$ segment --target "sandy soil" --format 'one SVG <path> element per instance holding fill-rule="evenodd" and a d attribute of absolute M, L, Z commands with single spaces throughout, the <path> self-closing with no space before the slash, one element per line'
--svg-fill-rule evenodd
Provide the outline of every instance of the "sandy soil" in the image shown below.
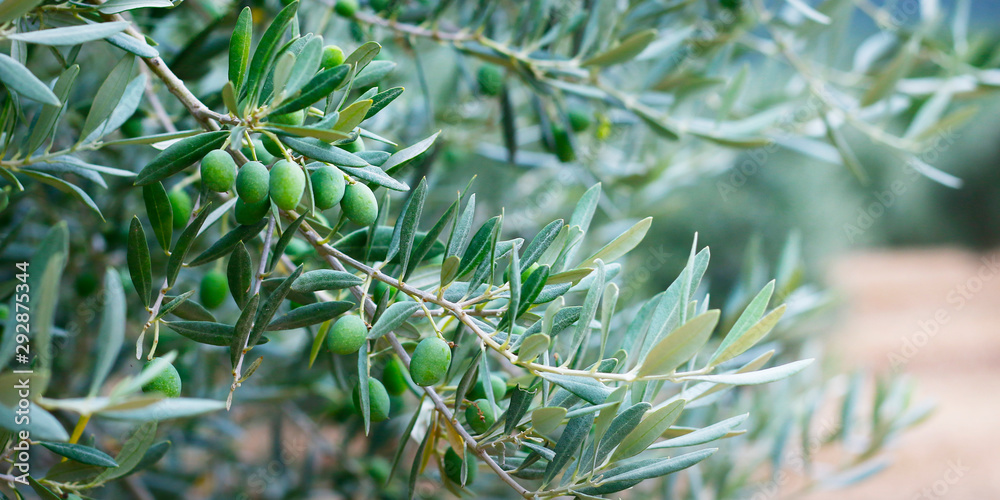
<path fill-rule="evenodd" d="M 832 340 L 832 353 L 841 359 L 845 369 L 861 368 L 877 374 L 891 371 L 895 363 L 917 383 L 919 397 L 935 401 L 939 405 L 931 419 L 902 437 L 890 452 L 894 465 L 860 485 L 834 493 L 819 493 L 808 496 L 808 500 L 859 499 L 936 499 L 959 500 L 1000 499 L 1000 460 L 997 449 L 1000 444 L 1000 396 L 1000 265 L 1000 254 L 977 255 L 958 250 L 942 249 L 855 254 L 840 260 L 831 268 L 831 282 L 846 300 L 846 313 Z"/>

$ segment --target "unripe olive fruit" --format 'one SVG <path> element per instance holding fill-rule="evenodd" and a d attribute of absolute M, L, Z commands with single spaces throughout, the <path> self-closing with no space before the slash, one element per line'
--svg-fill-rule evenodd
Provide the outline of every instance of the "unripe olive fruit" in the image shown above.
<path fill-rule="evenodd" d="M 185 191 L 179 190 L 171 190 L 168 194 L 168 198 L 171 204 L 172 209 L 173 223 L 174 228 L 182 228 L 186 226 L 190 218 L 193 207 L 192 201 L 189 195 Z"/>
<path fill-rule="evenodd" d="M 431 386 L 440 382 L 445 376 L 451 361 L 451 351 L 448 343 L 437 337 L 430 337 L 421 341 L 415 349 L 412 355 L 409 369 L 411 377 L 418 386 Z"/>
<path fill-rule="evenodd" d="M 9 317 L 10 312 L 9 307 L 5 304 L 0 304 L 0 320 L 7 320 Z"/>
<path fill-rule="evenodd" d="M 144 127 L 142 117 L 138 115 L 135 115 L 127 120 L 122 125 L 120 129 L 123 135 L 128 138 L 135 138 L 144 135 Z"/>
<path fill-rule="evenodd" d="M 294 126 L 300 126 L 304 123 L 305 117 L 305 109 L 283 114 L 269 115 L 267 118 L 268 122 L 276 124 L 280 124 Z"/>
<path fill-rule="evenodd" d="M 396 396 L 404 394 L 408 387 L 406 380 L 408 374 L 403 365 L 402 361 L 395 356 L 392 356 L 384 368 L 382 375 L 382 381 L 389 394 Z"/>
<path fill-rule="evenodd" d="M 390 299 L 396 295 L 397 289 L 381 281 L 377 281 L 373 287 L 372 294 L 373 300 L 376 304 L 380 303 L 387 293 Z"/>
<path fill-rule="evenodd" d="M 362 138 L 358 136 L 354 141 L 339 145 L 339 147 L 349 152 L 354 153 L 365 151 L 365 146 Z"/>
<path fill-rule="evenodd" d="M 446 477 L 453 482 L 457 484 L 461 484 L 461 479 L 462 459 L 454 449 L 449 447 L 444 456 L 444 472 Z M 471 451 L 467 450 L 465 458 L 466 466 L 466 479 L 465 486 L 472 485 L 475 480 L 477 472 L 477 465 L 475 457 Z"/>
<path fill-rule="evenodd" d="M 575 153 L 570 139 L 569 132 L 561 126 L 553 124 L 552 129 L 552 133 L 554 142 L 555 152 L 559 160 L 565 163 L 573 161 L 575 158 Z"/>
<path fill-rule="evenodd" d="M 88 270 L 84 270 L 78 275 L 74 281 L 74 288 L 77 294 L 82 297 L 87 297 L 96 291 L 98 287 L 98 280 L 94 273 Z"/>
<path fill-rule="evenodd" d="M 503 87 L 503 71 L 500 67 L 489 63 L 481 65 L 477 73 L 477 80 L 481 93 L 488 96 L 495 96 L 499 94 Z"/>
<path fill-rule="evenodd" d="M 356 182 L 351 184 L 346 185 L 344 195 L 340 202 L 341 208 L 348 219 L 362 226 L 369 226 L 377 219 L 378 213 L 378 205 L 374 194 L 368 186 L 360 182 Z"/>
<path fill-rule="evenodd" d="M 357 0 L 337 0 L 337 1 L 334 7 L 335 12 L 340 16 L 349 18 L 354 16 L 358 8 Z"/>
<path fill-rule="evenodd" d="M 242 199 L 238 197 L 235 207 L 234 212 L 236 220 L 239 224 L 246 225 L 251 225 L 257 223 L 267 214 L 271 207 L 271 202 L 269 198 L 266 198 L 257 203 L 251 204 L 246 202 Z"/>
<path fill-rule="evenodd" d="M 182 384 L 178 371 L 172 364 L 168 364 L 167 367 L 151 380 L 141 387 L 144 393 L 158 393 L 170 398 L 180 396 Z M 155 360 L 161 358 L 156 358 L 147 362 L 144 366 L 144 370 L 149 369 L 151 365 Z"/>
<path fill-rule="evenodd" d="M 359 316 L 353 315 L 345 315 L 337 320 L 330 330 L 327 336 L 326 343 L 329 349 L 336 354 L 345 355 L 357 352 L 366 340 L 368 329 L 364 321 Z"/>
<path fill-rule="evenodd" d="M 284 154 L 280 145 L 275 141 L 268 136 L 264 134 L 261 138 L 261 143 L 264 151 L 270 155 L 272 159 L 284 158 Z"/>
<path fill-rule="evenodd" d="M 305 175 L 299 165 L 285 160 L 280 160 L 270 169 L 269 182 L 269 194 L 272 201 L 280 208 L 286 210 L 295 209 L 302 197 L 305 186 Z"/>
<path fill-rule="evenodd" d="M 315 206 L 321 210 L 327 210 L 337 205 L 343 198 L 346 186 L 344 174 L 337 168 L 331 165 L 324 165 L 312 172 L 311 177 L 311 181 Z"/>
<path fill-rule="evenodd" d="M 571 128 L 575 132 L 581 132 L 589 128 L 592 122 L 590 114 L 586 111 L 582 109 L 572 109 L 566 114 Z"/>
<path fill-rule="evenodd" d="M 295 264 L 302 264 L 308 256 L 314 253 L 314 248 L 308 243 L 299 239 L 292 239 L 289 243 L 285 250 L 285 254 L 287 254 Z"/>
<path fill-rule="evenodd" d="M 498 401 L 505 396 L 507 389 L 506 381 L 500 376 L 495 374 L 491 374 L 490 379 L 493 392 L 494 400 Z M 474 386 L 465 397 L 471 400 L 488 399 L 482 377 L 480 377 Z"/>
<path fill-rule="evenodd" d="M 345 59 L 344 51 L 338 46 L 334 45 L 328 45 L 323 48 L 321 63 L 321 67 L 324 69 L 330 69 L 343 63 Z"/>
<path fill-rule="evenodd" d="M 477 434 L 485 433 L 495 422 L 495 414 L 492 406 L 487 399 L 479 399 L 467 406 L 465 412 L 466 420 L 470 428 Z"/>
<path fill-rule="evenodd" d="M 369 396 L 370 418 L 372 422 L 377 422 L 385 420 L 389 417 L 391 403 L 389 396 L 381 382 L 373 378 L 368 378 Z M 353 399 L 355 407 L 359 415 L 361 415 L 361 409 L 360 394 L 359 390 L 360 384 L 356 384 L 353 393 Z"/>
<path fill-rule="evenodd" d="M 221 305 L 229 293 L 228 280 L 225 274 L 216 270 L 211 270 L 203 276 L 200 284 L 199 293 L 201 304 L 209 309 L 215 309 Z"/>
<path fill-rule="evenodd" d="M 258 203 L 267 198 L 269 193 L 269 172 L 265 165 L 256 161 L 250 161 L 243 165 L 236 178 L 236 191 L 239 197 L 247 203 L 254 204 Z"/>
<path fill-rule="evenodd" d="M 209 189 L 216 192 L 225 192 L 232 188 L 237 175 L 237 167 L 235 162 L 231 156 L 225 151 L 220 149 L 209 152 L 201 161 L 201 175 L 202 183 Z"/>
<path fill-rule="evenodd" d="M 270 164 L 277 159 L 267 150 L 260 138 L 254 138 L 252 141 L 253 149 L 252 153 L 250 147 L 245 146 L 241 149 L 242 153 L 249 159 L 253 159 L 255 154 L 258 161 L 264 164 Z"/>

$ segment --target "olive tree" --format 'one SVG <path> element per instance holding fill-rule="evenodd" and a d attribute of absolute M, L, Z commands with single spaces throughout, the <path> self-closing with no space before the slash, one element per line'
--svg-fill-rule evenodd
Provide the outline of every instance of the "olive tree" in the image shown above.
<path fill-rule="evenodd" d="M 74 3 L 9 0 L 0 5 L 0 35 L 10 48 L 0 59 L 5 220 L 4 261 L 12 274 L 1 290 L 9 300 L 0 349 L 5 456 L 12 465 L 0 478 L 47 498 L 115 496 L 124 491 L 186 497 L 209 475 L 217 496 L 286 497 L 332 488 L 356 495 L 413 496 L 427 480 L 460 495 L 487 473 L 498 496 L 597 498 L 634 487 L 726 498 L 766 493 L 781 480 L 760 480 L 761 471 L 791 463 L 811 486 L 847 484 L 883 467 L 880 452 L 889 439 L 927 414 L 911 403 L 906 382 L 878 380 L 869 420 L 861 421 L 862 377 L 831 385 L 813 362 L 815 322 L 828 300 L 804 279 L 795 237 L 774 265 L 756 266 L 721 308 L 713 308 L 704 281 L 711 253 L 694 238 L 679 274 L 648 297 L 638 296 L 626 260 L 653 227 L 646 215 L 602 222 L 602 197 L 636 198 L 626 212 L 654 211 L 657 197 L 734 161 L 736 150 L 792 149 L 866 175 L 843 131 L 849 127 L 892 151 L 924 175 L 950 185 L 957 181 L 920 158 L 926 140 L 972 116 L 964 108 L 946 114 L 958 91 L 948 76 L 916 82 L 914 74 L 950 74 L 956 56 L 932 41 L 933 18 L 912 29 L 877 7 L 863 9 L 892 29 L 864 42 L 846 75 L 802 56 L 835 38 L 855 10 L 848 2 L 631 2 L 368 2 L 175 6 L 168 0 L 116 0 Z M 482 210 L 507 189 L 475 182 L 460 167 L 471 159 L 447 144 L 471 144 L 479 156 L 528 168 L 565 162 L 574 175 L 557 193 L 559 215 L 543 222 L 527 217 L 505 233 L 506 209 Z M 763 93 L 773 75 L 728 62 L 749 53 L 788 64 L 798 77 L 776 99 Z M 814 475 L 811 456 L 825 443 L 864 441 L 835 466 L 840 475 Z M 258 423 L 269 422 L 273 462 L 260 473 L 241 467 L 242 450 L 264 440 Z M 354 457 L 326 440 L 330 426 L 345 440 L 368 435 L 369 453 Z M 405 59 L 420 95 L 383 85 Z M 994 73 L 966 67 L 963 82 L 975 92 L 996 85 Z M 470 116 L 483 101 L 499 105 L 499 130 Z M 818 407 L 840 403 L 841 417 L 816 432 Z M 309 438 L 293 447 L 283 435 L 289 425 Z M 909 124 L 900 136 L 883 126 L 897 117 Z M 198 451 L 195 467 L 168 457 Z M 30 449 L 31 467 L 20 468 L 21 449 Z M 383 44 L 394 47 L 399 63 L 383 57 Z M 409 480 L 393 479 L 405 459 Z M 537 187 L 561 181 L 542 172 Z M 30 409 L 31 421 L 15 421 L 19 409 Z M 603 175 L 613 161 L 630 167 Z M 450 168 L 432 168 L 448 152 Z M 724 87 L 711 99 L 701 89 Z"/>

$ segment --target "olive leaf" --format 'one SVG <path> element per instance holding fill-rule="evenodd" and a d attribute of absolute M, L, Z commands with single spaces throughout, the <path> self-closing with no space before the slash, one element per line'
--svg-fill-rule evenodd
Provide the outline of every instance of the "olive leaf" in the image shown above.
<path fill-rule="evenodd" d="M 152 276 L 149 250 L 144 230 L 138 218 L 134 216 L 130 224 L 127 248 L 127 261 L 131 279 L 138 295 L 143 304 L 148 307 L 151 300 Z"/>
<path fill-rule="evenodd" d="M 70 443 L 59 443 L 44 441 L 39 441 L 42 446 L 59 455 L 84 464 L 93 465 L 108 468 L 115 468 L 120 465 L 111 457 L 105 453 L 93 447 Z"/>
<path fill-rule="evenodd" d="M 242 85 L 246 76 L 249 59 L 253 24 L 251 8 L 248 6 L 243 8 L 238 17 L 234 28 L 231 35 L 229 47 L 229 66 L 228 71 L 229 81 L 232 82 L 234 89 L 238 90 L 242 89 Z"/>
<path fill-rule="evenodd" d="M 164 252 L 169 251 L 172 238 L 173 225 L 172 224 L 173 211 L 169 197 L 161 182 L 153 182 L 144 186 L 142 191 L 147 215 L 157 240 Z"/>

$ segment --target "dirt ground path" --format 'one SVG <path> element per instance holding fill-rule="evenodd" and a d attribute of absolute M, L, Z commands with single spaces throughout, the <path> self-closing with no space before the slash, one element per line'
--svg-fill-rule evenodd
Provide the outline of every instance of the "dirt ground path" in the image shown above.
<path fill-rule="evenodd" d="M 857 254 L 839 260 L 831 269 L 831 283 L 846 301 L 845 314 L 832 339 L 832 354 L 839 357 L 845 369 L 862 368 L 876 374 L 890 371 L 895 361 L 916 382 L 918 397 L 936 402 L 938 407 L 929 420 L 902 437 L 891 451 L 892 467 L 858 486 L 832 493 L 819 493 L 808 496 L 808 500 L 882 499 L 1000 500 L 1000 254 L 978 255 L 953 249 L 880 252 Z"/>

